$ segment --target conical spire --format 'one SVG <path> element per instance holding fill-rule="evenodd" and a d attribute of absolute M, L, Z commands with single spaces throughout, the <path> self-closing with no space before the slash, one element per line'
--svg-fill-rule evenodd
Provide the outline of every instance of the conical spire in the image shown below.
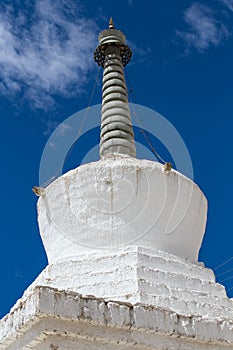
<path fill-rule="evenodd" d="M 114 26 L 114 25 L 113 21 L 112 16 L 109 21 L 109 29 L 115 29 Z"/>
<path fill-rule="evenodd" d="M 123 67 L 130 61 L 132 54 L 128 46 L 125 44 L 126 40 L 124 34 L 120 31 L 115 29 L 112 18 L 109 20 L 109 28 L 101 32 L 99 36 L 99 45 L 95 51 L 94 58 L 97 63 L 104 68 L 103 77 L 102 111 L 101 124 L 100 156 L 101 158 L 107 154 L 112 153 L 116 153 L 125 154 L 135 158 L 136 154 L 136 151 L 128 101 L 127 90 L 125 80 Z"/>

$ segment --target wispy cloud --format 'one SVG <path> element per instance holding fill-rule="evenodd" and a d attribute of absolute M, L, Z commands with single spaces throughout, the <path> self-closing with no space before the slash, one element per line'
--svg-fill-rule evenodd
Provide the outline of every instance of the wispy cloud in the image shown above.
<path fill-rule="evenodd" d="M 133 60 L 132 58 L 131 64 L 148 61 L 148 55 L 150 54 L 151 50 L 152 49 L 148 46 L 149 47 L 141 47 L 135 44 L 134 42 L 127 40 L 127 43 L 132 51 L 133 55 Z"/>
<path fill-rule="evenodd" d="M 226 26 L 216 19 L 214 13 L 211 8 L 195 2 L 185 11 L 184 15 L 184 19 L 188 27 L 188 31 L 177 31 L 178 36 L 182 38 L 185 42 L 188 48 L 194 47 L 200 51 L 204 51 L 211 46 L 216 46 L 220 45 L 223 40 L 229 35 L 229 33 Z"/>
<path fill-rule="evenodd" d="M 31 102 L 35 108 L 44 109 L 52 107 L 54 103 L 54 96 L 59 95 L 66 97 L 70 97 L 83 91 L 83 87 L 87 80 L 88 74 L 93 66 L 92 52 L 96 44 L 96 27 L 94 22 L 86 18 L 82 17 L 80 8 L 72 2 L 61 0 L 36 0 L 30 7 L 22 10 L 17 10 L 11 6 L 0 6 L 0 93 L 12 98 L 17 94 Z"/>
<path fill-rule="evenodd" d="M 227 6 L 232 12 L 233 10 L 233 0 L 220 0 L 223 4 Z"/>

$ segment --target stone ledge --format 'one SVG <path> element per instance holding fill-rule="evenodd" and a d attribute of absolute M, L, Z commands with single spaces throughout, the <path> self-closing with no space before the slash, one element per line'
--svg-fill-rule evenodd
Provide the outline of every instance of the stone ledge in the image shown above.
<path fill-rule="evenodd" d="M 212 271 L 189 261 L 166 253 L 140 247 L 126 247 L 118 251 L 114 250 L 102 251 L 84 255 L 77 260 L 63 261 L 53 265 L 48 265 L 41 273 L 28 289 L 24 292 L 24 298 L 31 294 L 36 285 L 54 288 L 60 290 L 69 290 L 84 295 L 95 295 L 96 298 L 102 298 L 107 301 L 114 300 L 135 304 L 151 305 L 157 308 L 168 309 L 172 312 L 188 316 L 215 318 L 220 319 L 224 318 L 229 320 L 233 319 L 233 300 L 227 298 L 225 290 L 222 285 L 215 283 L 215 277 Z M 189 276 L 189 270 L 193 271 L 193 275 Z M 165 271 L 165 261 L 168 267 L 167 271 Z"/>
<path fill-rule="evenodd" d="M 26 299 L 19 300 L 9 313 L 0 322 L 0 349 L 16 349 L 15 342 L 17 338 L 17 349 L 27 349 L 34 348 L 48 337 L 54 336 L 54 328 L 60 336 L 81 339 L 90 326 L 89 338 L 94 328 L 102 342 L 108 343 L 114 339 L 116 348 L 120 349 L 121 338 L 130 346 L 134 344 L 140 344 L 140 349 L 147 349 L 161 343 L 160 349 L 197 349 L 210 349 L 219 350 L 233 347 L 233 321 L 225 319 L 219 320 L 197 317 L 188 317 L 160 308 L 140 304 L 132 305 L 128 303 L 112 301 L 105 301 L 104 299 L 81 295 L 77 293 L 61 291 L 48 287 L 37 286 Z"/>

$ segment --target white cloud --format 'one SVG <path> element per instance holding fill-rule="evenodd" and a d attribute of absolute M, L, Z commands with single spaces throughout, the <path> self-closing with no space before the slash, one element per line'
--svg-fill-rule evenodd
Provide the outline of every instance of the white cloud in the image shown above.
<path fill-rule="evenodd" d="M 94 65 L 93 60 L 93 50 L 96 45 L 96 27 L 93 21 L 83 18 L 80 13 L 80 9 L 72 2 L 61 0 L 36 0 L 33 7 L 16 12 L 13 7 L 7 6 L 0 6 L 0 93 L 10 97 L 18 94 L 32 102 L 34 107 L 40 109 L 50 108 L 54 103 L 53 96 L 60 95 L 70 97 L 83 92 L 83 87 L 87 80 L 88 74 Z"/>
<path fill-rule="evenodd" d="M 188 31 L 184 32 L 178 31 L 177 34 L 185 41 L 189 48 L 194 46 L 198 51 L 203 51 L 207 49 L 211 46 L 216 46 L 220 45 L 223 40 L 229 35 L 227 28 L 220 22 L 214 17 L 214 13 L 209 7 L 202 5 L 198 3 L 194 3 L 184 12 L 184 19 L 188 27 Z"/>
<path fill-rule="evenodd" d="M 233 10 L 233 0 L 220 0 L 223 4 L 227 6 L 232 12 Z"/>

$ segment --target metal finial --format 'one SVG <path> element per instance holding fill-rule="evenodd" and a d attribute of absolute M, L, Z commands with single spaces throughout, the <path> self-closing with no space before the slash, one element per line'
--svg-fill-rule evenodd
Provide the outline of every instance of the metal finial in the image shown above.
<path fill-rule="evenodd" d="M 109 29 L 115 29 L 112 17 L 111 17 L 109 21 Z"/>

